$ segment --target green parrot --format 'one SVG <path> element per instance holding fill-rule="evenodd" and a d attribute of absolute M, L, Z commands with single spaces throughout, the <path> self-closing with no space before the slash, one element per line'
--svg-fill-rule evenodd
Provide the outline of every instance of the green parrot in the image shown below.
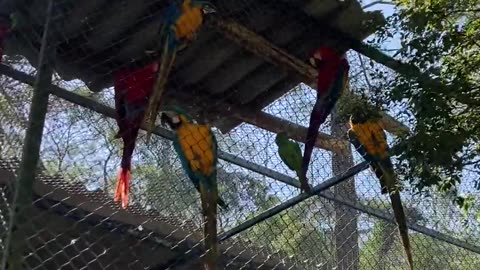
<path fill-rule="evenodd" d="M 167 123 L 170 128 L 175 132 L 175 136 L 173 140 L 173 145 L 189 178 L 200 193 L 204 222 L 205 245 L 207 249 L 206 262 L 205 267 L 209 270 L 213 270 L 217 269 L 218 246 L 217 235 L 217 204 L 224 208 L 228 207 L 220 198 L 218 194 L 217 179 L 217 164 L 218 160 L 217 149 L 217 141 L 209 126 L 205 125 L 201 125 L 193 123 L 189 116 L 179 108 L 174 108 L 173 110 L 161 112 L 161 120 L 163 124 Z"/>
<path fill-rule="evenodd" d="M 278 147 L 278 152 L 280 157 L 290 170 L 294 171 L 301 182 L 302 172 L 302 152 L 299 144 L 290 140 L 285 132 L 281 132 L 277 134 L 275 141 Z"/>
<path fill-rule="evenodd" d="M 347 134 L 351 143 L 355 146 L 356 150 L 370 163 L 372 169 L 380 181 L 382 194 L 389 194 L 394 214 L 406 255 L 408 260 L 409 268 L 413 270 L 413 261 L 405 213 L 403 208 L 399 191 L 399 185 L 389 153 L 389 147 L 386 139 L 386 135 L 382 126 L 378 120 L 382 117 L 377 113 L 373 114 L 361 108 L 357 108 L 353 112 L 349 120 L 350 128 Z"/>

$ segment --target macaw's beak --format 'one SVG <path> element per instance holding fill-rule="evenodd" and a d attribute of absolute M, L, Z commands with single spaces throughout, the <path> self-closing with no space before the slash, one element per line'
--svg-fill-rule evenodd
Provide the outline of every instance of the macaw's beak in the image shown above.
<path fill-rule="evenodd" d="M 160 119 L 163 126 L 167 125 L 172 129 L 174 129 L 178 127 L 180 123 L 180 119 L 177 113 L 170 111 L 163 111 L 162 110 Z"/>

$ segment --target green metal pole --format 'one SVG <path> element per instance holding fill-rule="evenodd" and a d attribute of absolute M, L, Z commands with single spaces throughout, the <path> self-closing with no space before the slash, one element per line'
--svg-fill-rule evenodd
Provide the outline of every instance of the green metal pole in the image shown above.
<path fill-rule="evenodd" d="M 40 157 L 40 150 L 42 139 L 45 120 L 48 108 L 49 90 L 51 83 L 53 70 L 52 66 L 54 59 L 55 48 L 49 44 L 49 27 L 53 4 L 53 0 L 48 1 L 47 11 L 39 57 L 36 80 L 34 85 L 32 98 L 29 115 L 29 120 L 25 136 L 22 154 L 12 205 L 10 211 L 9 228 L 2 261 L 2 269 L 17 270 L 23 269 L 22 265 L 23 255 L 26 251 L 26 243 L 25 226 L 31 226 L 29 219 L 31 217 L 29 214 L 33 200 L 33 187 L 39 161 Z"/>

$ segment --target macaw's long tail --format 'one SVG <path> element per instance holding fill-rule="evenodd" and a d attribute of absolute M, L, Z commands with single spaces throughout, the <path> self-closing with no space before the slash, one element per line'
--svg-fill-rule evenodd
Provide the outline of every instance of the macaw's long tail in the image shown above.
<path fill-rule="evenodd" d="M 201 187 L 200 186 L 200 190 L 204 220 L 204 228 L 205 246 L 207 250 L 205 265 L 205 270 L 216 270 L 217 268 L 218 249 L 217 232 L 217 208 L 218 194 L 216 188 L 212 187 L 210 191 L 205 191 L 207 190 Z"/>
<path fill-rule="evenodd" d="M 168 80 L 169 75 L 175 61 L 177 49 L 175 45 L 171 48 L 170 42 L 165 42 L 164 49 L 162 55 L 162 59 L 157 76 L 152 95 L 150 98 L 145 117 L 149 122 L 147 125 L 147 135 L 146 139 L 148 143 L 149 142 L 152 130 L 154 129 L 157 116 L 160 108 L 161 102 L 165 89 L 166 84 Z"/>
<path fill-rule="evenodd" d="M 305 177 L 304 179 L 304 175 L 302 173 L 302 169 L 300 169 L 295 171 L 301 185 L 302 190 L 303 188 L 303 184 L 304 186 L 306 182 L 307 190 L 308 192 L 309 187 L 308 183 L 308 179 Z"/>
<path fill-rule="evenodd" d="M 135 145 L 135 140 L 136 136 L 132 139 L 124 139 L 124 146 L 122 156 L 121 166 L 117 182 L 116 189 L 114 197 L 115 202 L 121 201 L 121 205 L 123 209 L 127 208 L 128 204 L 129 196 L 129 187 L 131 176 L 131 161 Z"/>
<path fill-rule="evenodd" d="M 402 243 L 406 254 L 409 266 L 409 269 L 413 270 L 413 258 L 409 238 L 406 217 L 402 203 L 401 198 L 396 182 L 395 174 L 389 158 L 388 161 L 380 163 L 376 163 L 376 168 L 380 169 L 383 173 L 381 180 L 381 183 L 385 184 L 388 188 L 390 198 L 392 207 L 397 224 Z"/>
<path fill-rule="evenodd" d="M 398 227 L 399 232 L 402 242 L 407 258 L 410 270 L 413 270 L 413 259 L 410 242 L 409 240 L 408 229 L 406 221 L 406 217 L 403 208 L 399 191 L 395 191 L 395 192 L 390 194 L 390 198 L 395 217 Z"/>
<path fill-rule="evenodd" d="M 129 186 L 131 175 L 130 168 L 125 168 L 121 167 L 120 169 L 119 176 L 117 182 L 115 194 L 114 199 L 115 202 L 121 201 L 121 205 L 123 209 L 127 208 L 128 204 Z"/>
<path fill-rule="evenodd" d="M 318 135 L 318 131 L 320 127 L 325 121 L 328 115 L 325 109 L 325 105 L 323 101 L 317 97 L 317 100 L 315 104 L 310 117 L 310 121 L 308 129 L 307 134 L 305 145 L 305 149 L 302 161 L 302 169 L 301 174 L 299 178 L 301 185 L 302 190 L 305 191 L 310 192 L 310 188 L 307 181 L 307 177 L 306 177 L 312 154 L 315 143 Z"/>

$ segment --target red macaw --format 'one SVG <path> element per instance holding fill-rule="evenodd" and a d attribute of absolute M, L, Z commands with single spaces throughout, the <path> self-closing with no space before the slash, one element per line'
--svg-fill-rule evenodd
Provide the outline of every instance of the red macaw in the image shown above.
<path fill-rule="evenodd" d="M 303 191 L 310 191 L 306 176 L 311 157 L 320 126 L 324 123 L 327 117 L 331 112 L 342 93 L 348 79 L 349 64 L 344 55 L 340 55 L 333 49 L 329 47 L 319 47 L 310 59 L 310 63 L 318 69 L 317 94 L 316 102 L 312 111 L 305 144 L 305 148 L 302 163 L 302 172 L 300 177 L 301 187 Z"/>
<path fill-rule="evenodd" d="M 152 92 L 159 66 L 157 61 L 144 67 L 137 69 L 127 69 L 119 70 L 115 75 L 114 87 L 115 89 L 115 106 L 117 114 L 116 119 L 119 129 L 116 138 L 122 138 L 124 144 L 120 171 L 116 188 L 114 200 L 121 201 L 122 208 L 126 208 L 128 204 L 129 184 L 130 180 L 131 160 L 139 130 L 144 118 L 145 112 Z"/>

